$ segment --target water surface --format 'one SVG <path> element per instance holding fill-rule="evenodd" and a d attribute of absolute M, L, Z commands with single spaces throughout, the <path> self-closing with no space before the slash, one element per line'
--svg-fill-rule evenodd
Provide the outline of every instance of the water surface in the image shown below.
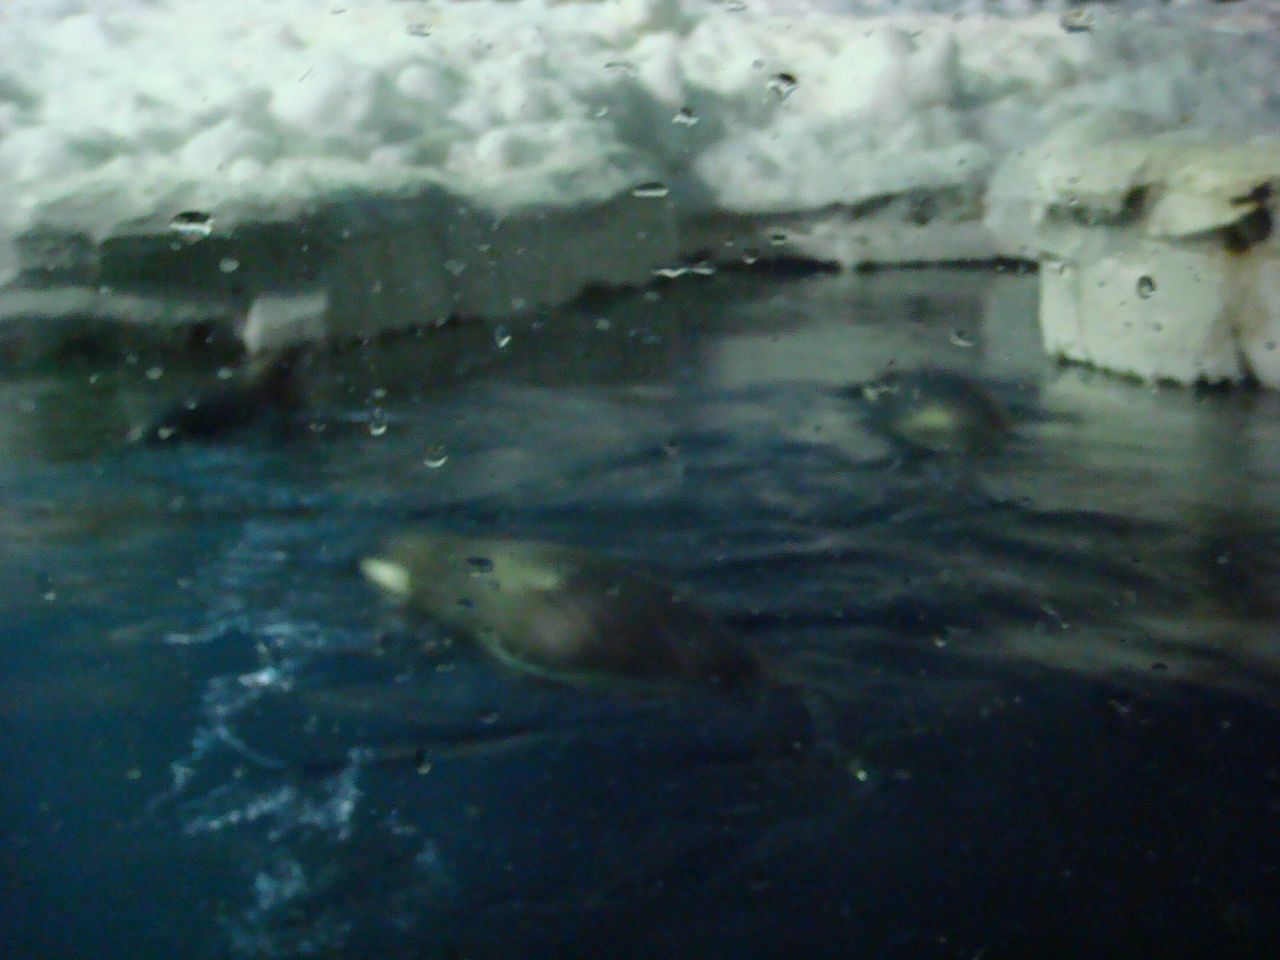
<path fill-rule="evenodd" d="M 1259 955 L 1280 937 L 1278 544 L 1280 407 L 1273 396 L 1157 389 L 1054 365 L 1037 353 L 1034 276 L 928 271 L 800 279 L 724 275 L 492 325 L 449 327 L 316 357 L 306 377 L 313 403 L 297 417 L 271 418 L 218 444 L 126 446 L 127 431 L 178 398 L 216 383 L 216 370 L 173 358 L 131 356 L 113 365 L 84 361 L 0 381 L 3 781 L 4 941 L 21 957 L 654 957 L 830 956 L 947 957 Z M 389 533 L 406 526 L 556 540 L 656 569 L 760 651 L 780 677 L 778 688 L 748 705 L 705 694 L 570 688 L 514 673 L 377 601 L 355 565 Z M 998 454 L 970 460 L 905 457 L 834 391 L 890 365 L 943 367 L 972 375 L 1015 413 L 1014 437 Z"/>

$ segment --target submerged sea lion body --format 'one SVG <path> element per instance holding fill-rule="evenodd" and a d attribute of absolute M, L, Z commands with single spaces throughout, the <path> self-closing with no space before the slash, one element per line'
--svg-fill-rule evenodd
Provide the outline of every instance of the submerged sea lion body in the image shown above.
<path fill-rule="evenodd" d="M 131 439 L 148 444 L 158 444 L 189 441 L 200 442 L 215 441 L 250 426 L 267 414 L 285 412 L 302 405 L 296 374 L 301 361 L 301 346 L 253 359 L 236 381 L 183 401 L 132 434 Z"/>
<path fill-rule="evenodd" d="M 501 662 L 526 673 L 576 683 L 602 679 L 698 683 L 729 690 L 746 688 L 764 679 L 761 660 L 708 614 L 685 601 L 660 580 L 623 563 L 561 545 L 494 538 L 474 538 L 426 532 L 401 535 L 392 540 L 383 555 L 361 561 L 365 576 L 394 598 L 429 617 L 449 632 L 473 641 Z"/>
<path fill-rule="evenodd" d="M 948 456 L 974 456 L 994 452 L 1008 437 L 1012 428 L 1012 417 L 1000 402 L 975 380 L 955 372 L 939 368 L 921 368 L 914 370 L 892 370 L 873 381 L 847 388 L 841 394 L 861 400 L 865 404 L 867 425 L 904 452 Z"/>

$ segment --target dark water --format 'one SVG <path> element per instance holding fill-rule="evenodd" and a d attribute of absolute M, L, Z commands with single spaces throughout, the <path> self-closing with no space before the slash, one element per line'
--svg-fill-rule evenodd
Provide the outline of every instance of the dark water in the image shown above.
<path fill-rule="evenodd" d="M 923 272 L 783 281 L 724 277 L 492 327 L 450 328 L 316 359 L 307 376 L 315 404 L 301 420 L 262 423 L 220 445 L 121 446 L 128 429 L 212 375 L 146 356 L 108 368 L 70 362 L 58 372 L 0 382 L 3 779 L 0 783 L 0 954 L 17 957 L 938 957 L 1268 956 L 1280 937 L 1280 599 L 1280 406 L 1276 398 L 1152 389 L 1049 365 L 1034 348 L 1034 278 L 1000 274 Z M 750 706 L 707 695 L 571 689 L 513 673 L 382 607 L 357 575 L 356 560 L 404 525 L 554 539 L 657 568 L 761 651 L 785 682 Z M 1007 448 L 975 462 L 904 459 L 830 388 L 871 376 L 889 362 L 969 372 L 1013 410 L 1018 425 Z"/>

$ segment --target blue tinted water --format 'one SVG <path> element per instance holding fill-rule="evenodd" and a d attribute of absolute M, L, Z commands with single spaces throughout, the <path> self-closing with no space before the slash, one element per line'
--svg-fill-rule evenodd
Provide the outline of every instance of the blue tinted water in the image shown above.
<path fill-rule="evenodd" d="M 792 957 L 1259 956 L 1280 937 L 1278 544 L 1280 405 L 1271 397 L 1151 389 L 1051 365 L 1035 351 L 1034 278 L 990 273 L 916 272 L 865 277 L 722 277 L 511 322 L 504 347 L 488 327 L 448 328 L 317 357 L 306 375 L 314 403 L 290 424 L 264 423 L 212 445 L 124 446 L 129 428 L 214 376 L 193 364 L 136 356 L 108 369 L 81 362 L 0 383 L 2 781 L 0 789 L 4 953 L 17 957 Z M 570 688 L 516 674 L 381 604 L 358 575 L 356 561 L 405 525 L 561 540 L 658 569 L 769 659 L 779 686 L 749 703 L 706 694 Z M 976 461 L 904 458 L 832 388 L 873 376 L 889 362 L 969 373 L 1016 413 L 1009 447 Z"/>

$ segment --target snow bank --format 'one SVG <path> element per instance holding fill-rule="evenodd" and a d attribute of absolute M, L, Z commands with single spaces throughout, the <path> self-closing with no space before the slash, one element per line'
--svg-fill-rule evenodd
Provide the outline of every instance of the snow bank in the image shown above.
<path fill-rule="evenodd" d="M 1236 137 L 1278 124 L 1280 44 L 1268 4 L 1239 2 L 1229 16 L 1200 6 L 1149 11 L 1124 4 L 1061 10 L 1029 4 L 883 4 L 777 2 L 726 0 L 722 3 L 372 0 L 6 0 L 0 17 L 0 244 L 1 318 L 48 315 L 47 287 L 74 288 L 86 314 L 112 313 L 121 295 L 166 298 L 196 290 L 240 336 L 254 300 L 265 295 L 325 305 L 317 322 L 304 305 L 257 313 L 291 320 L 257 325 L 264 343 L 313 333 L 358 334 L 461 314 L 498 315 L 565 299 L 592 283 L 632 284 L 692 260 L 735 262 L 770 255 L 797 255 L 849 264 L 1033 255 L 1037 169 L 1000 164 L 1065 124 L 1122 102 L 1154 128 L 1191 127 Z M 986 190 L 998 167 L 1005 177 L 994 207 Z"/>

